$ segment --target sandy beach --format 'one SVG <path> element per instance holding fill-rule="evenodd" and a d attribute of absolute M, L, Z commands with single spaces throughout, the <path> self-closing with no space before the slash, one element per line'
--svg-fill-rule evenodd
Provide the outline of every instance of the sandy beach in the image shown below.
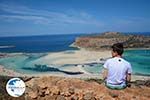
<path fill-rule="evenodd" d="M 82 64 L 94 61 L 98 61 L 100 59 L 105 59 L 111 57 L 111 52 L 107 50 L 103 51 L 90 51 L 83 49 L 79 50 L 67 51 L 55 53 L 50 53 L 46 56 L 45 56 L 40 59 L 37 60 L 40 60 L 47 61 L 47 63 L 51 65 L 52 64 L 57 65 L 72 64 Z M 52 60 L 52 61 L 49 60 L 53 59 Z"/>
<path fill-rule="evenodd" d="M 82 65 L 95 62 L 97 63 L 98 62 L 102 63 L 100 61 L 105 59 L 105 60 L 111 57 L 111 52 L 107 50 L 105 51 L 90 51 L 83 49 L 79 50 L 65 51 L 64 52 L 48 53 L 49 54 L 45 56 L 38 59 L 33 62 L 36 63 L 43 63 L 43 60 L 45 64 L 46 62 L 46 65 L 51 66 L 58 66 L 69 65 L 69 67 L 65 67 L 62 69 L 66 71 L 77 72 L 83 72 L 84 74 L 91 75 L 91 74 L 83 69 Z"/>
<path fill-rule="evenodd" d="M 102 79 L 102 75 L 100 73 L 96 74 L 94 73 L 90 73 L 84 70 L 85 69 L 81 66 L 87 63 L 97 62 L 102 61 L 99 59 L 105 60 L 111 57 L 111 51 L 106 50 L 104 51 L 90 51 L 83 49 L 80 50 L 65 51 L 61 52 L 49 53 L 47 55 L 40 58 L 34 61 L 34 63 L 38 63 L 40 64 L 45 63 L 49 66 L 56 65 L 54 66 L 59 66 L 67 64 L 71 64 L 70 65 L 69 67 L 64 67 L 63 69 L 64 71 L 73 72 L 83 72 L 83 74 L 73 75 L 68 75 L 64 73 L 59 73 L 61 72 L 56 73 L 54 72 L 38 74 L 23 74 L 13 71 L 15 70 L 6 69 L 4 66 L 0 65 L 0 75 L 11 76 L 36 76 L 40 77 L 47 76 L 59 76 L 63 77 L 78 78 L 91 78 Z M 150 77 L 148 76 L 141 76 L 133 75 L 132 78 L 132 80 L 143 80 L 150 79 Z"/>
<path fill-rule="evenodd" d="M 33 61 L 33 63 L 43 64 L 43 63 L 49 66 L 55 65 L 56 66 L 67 65 L 67 64 L 71 66 L 68 67 L 63 69 L 66 71 L 70 71 L 74 72 L 79 71 L 84 73 L 85 74 L 91 74 L 87 72 L 81 67 L 83 66 L 74 66 L 77 65 L 84 65 L 86 63 L 98 62 L 101 59 L 106 59 L 110 57 L 111 57 L 111 52 L 107 50 L 105 51 L 90 51 L 83 49 L 79 50 L 75 50 L 65 51 L 61 52 L 49 53 L 45 56 L 41 57 L 40 58 Z M 11 54 L 8 53 L 6 57 L 8 56 L 9 58 L 9 55 L 13 56 L 18 55 L 23 55 L 23 53 L 20 53 L 16 54 L 18 53 Z M 7 71 L 14 74 L 13 75 L 15 74 L 15 71 L 7 69 L 9 70 Z M 1 65 L 0 68 L 1 66 L 1 71 L 2 73 L 2 69 L 3 69 L 8 70 L 5 68 Z M 8 74 L 5 72 L 3 72 L 3 74 Z"/>

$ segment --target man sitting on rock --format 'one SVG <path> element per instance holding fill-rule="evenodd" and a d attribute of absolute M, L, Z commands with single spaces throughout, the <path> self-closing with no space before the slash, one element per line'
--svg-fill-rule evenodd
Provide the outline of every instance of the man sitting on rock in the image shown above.
<path fill-rule="evenodd" d="M 123 50 L 124 52 L 123 44 L 121 43 L 115 43 L 117 44 L 113 44 L 112 49 L 112 58 L 108 59 L 103 66 L 104 67 L 103 76 L 106 83 L 105 85 L 109 88 L 112 89 L 122 89 L 126 88 L 128 82 L 130 82 L 131 78 L 131 74 L 132 70 L 131 65 L 129 62 L 122 58 Z"/>

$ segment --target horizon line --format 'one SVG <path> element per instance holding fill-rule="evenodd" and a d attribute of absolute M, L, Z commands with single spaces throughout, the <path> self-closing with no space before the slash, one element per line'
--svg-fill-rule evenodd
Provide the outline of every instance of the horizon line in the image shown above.
<path fill-rule="evenodd" d="M 147 34 L 150 33 L 150 30 L 149 32 L 128 32 L 114 31 L 106 31 L 102 32 L 88 32 L 74 33 L 63 33 L 49 34 L 39 34 L 25 35 L 5 35 L 7 36 L 3 35 L 5 36 L 0 36 L 1 37 L 25 37 L 38 36 L 45 36 L 58 35 L 71 35 L 75 34 L 73 35 L 77 34 L 75 35 L 84 34 L 88 34 L 86 35 L 91 34 L 99 34 L 107 32 L 117 32 L 124 33 L 128 33 L 135 34 L 133 33 L 138 34 L 136 33 L 141 34 L 145 34 L 146 33 Z M 149 34 L 149 35 L 150 35 L 150 34 Z"/>

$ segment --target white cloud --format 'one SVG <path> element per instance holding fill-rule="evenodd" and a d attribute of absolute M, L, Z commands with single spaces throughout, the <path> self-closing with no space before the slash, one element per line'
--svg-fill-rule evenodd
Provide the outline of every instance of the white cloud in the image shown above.
<path fill-rule="evenodd" d="M 81 12 L 79 11 L 77 12 L 72 10 L 71 12 L 61 13 L 63 12 L 53 12 L 45 10 L 42 10 L 32 9 L 26 6 L 15 5 L 1 4 L 0 5 L 0 10 L 4 11 L 6 13 L 10 13 L 6 15 L 7 14 L 0 15 L 0 18 L 3 18 L 5 20 L 22 20 L 33 21 L 34 23 L 38 23 L 51 25 L 55 25 L 59 24 L 63 25 L 78 24 L 89 25 L 102 26 L 103 24 L 98 20 L 97 20 L 89 14 L 85 12 Z"/>

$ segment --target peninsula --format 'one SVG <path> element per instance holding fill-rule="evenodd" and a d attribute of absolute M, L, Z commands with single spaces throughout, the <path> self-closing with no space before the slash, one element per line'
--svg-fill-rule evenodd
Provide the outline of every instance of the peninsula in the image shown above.
<path fill-rule="evenodd" d="M 118 32 L 106 32 L 104 33 L 92 35 L 89 35 L 81 37 L 76 38 L 75 42 L 72 45 L 76 47 L 83 48 L 90 50 L 95 50 L 110 49 L 111 45 L 115 43 L 120 42 L 124 44 L 124 47 L 129 49 L 134 48 L 150 48 L 150 36 L 139 35 L 129 34 L 122 33 Z"/>

